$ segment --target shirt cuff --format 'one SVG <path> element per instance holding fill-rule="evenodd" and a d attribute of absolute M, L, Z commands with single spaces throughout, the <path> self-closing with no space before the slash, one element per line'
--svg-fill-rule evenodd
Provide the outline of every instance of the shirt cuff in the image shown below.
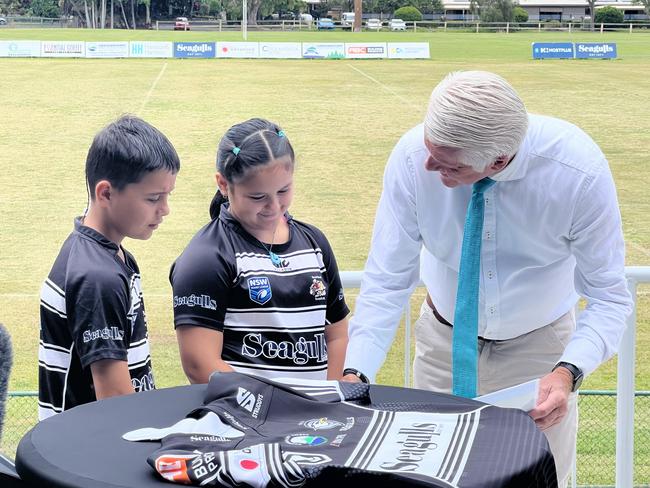
<path fill-rule="evenodd" d="M 374 383 L 376 375 L 385 360 L 386 352 L 376 345 L 368 341 L 357 340 L 349 344 L 347 350 L 345 364 L 345 368 L 352 368 L 359 371 L 368 377 L 370 383 Z"/>

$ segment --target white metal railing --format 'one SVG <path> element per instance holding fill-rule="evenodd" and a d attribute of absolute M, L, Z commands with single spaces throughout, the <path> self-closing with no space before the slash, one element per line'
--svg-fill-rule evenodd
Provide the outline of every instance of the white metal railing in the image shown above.
<path fill-rule="evenodd" d="M 632 488 L 634 473 L 634 409 L 635 387 L 635 343 L 637 299 L 637 288 L 640 283 L 650 283 L 650 267 L 632 266 L 625 268 L 628 287 L 633 299 L 633 310 L 627 321 L 627 326 L 620 345 L 618 355 L 617 386 L 616 461 L 616 488 Z M 404 386 L 410 386 L 410 374 L 411 326 L 410 303 L 405 309 L 404 381 Z M 342 271 L 340 275 L 344 288 L 359 288 L 361 283 L 362 271 Z"/>

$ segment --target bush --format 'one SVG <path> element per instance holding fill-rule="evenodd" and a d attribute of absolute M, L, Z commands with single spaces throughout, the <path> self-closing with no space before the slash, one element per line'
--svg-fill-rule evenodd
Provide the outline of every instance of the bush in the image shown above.
<path fill-rule="evenodd" d="M 527 11 L 523 8 L 520 6 L 516 6 L 514 9 L 514 22 L 521 23 L 527 22 L 529 17 Z"/>
<path fill-rule="evenodd" d="M 624 19 L 624 13 L 620 10 L 612 6 L 608 6 L 597 10 L 595 16 L 595 21 L 597 24 L 604 23 L 623 23 Z"/>
<path fill-rule="evenodd" d="M 421 21 L 423 18 L 422 14 L 416 7 L 410 6 L 405 6 L 397 9 L 393 14 L 393 18 L 398 18 L 403 20 L 407 22 Z"/>

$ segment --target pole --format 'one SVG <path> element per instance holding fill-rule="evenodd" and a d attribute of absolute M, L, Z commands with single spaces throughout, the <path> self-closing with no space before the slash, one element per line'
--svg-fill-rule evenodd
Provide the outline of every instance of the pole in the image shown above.
<path fill-rule="evenodd" d="M 244 41 L 248 40 L 247 39 L 247 0 L 242 0 L 242 27 L 242 33 Z"/>

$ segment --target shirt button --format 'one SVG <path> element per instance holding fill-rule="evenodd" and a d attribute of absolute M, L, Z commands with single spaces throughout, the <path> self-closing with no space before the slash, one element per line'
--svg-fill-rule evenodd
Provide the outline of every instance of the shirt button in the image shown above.
<path fill-rule="evenodd" d="M 492 270 L 489 270 L 487 274 L 489 279 L 493 279 L 494 275 Z"/>
<path fill-rule="evenodd" d="M 490 315 L 494 315 L 496 311 L 496 307 L 494 306 L 490 306 L 488 310 Z"/>
<path fill-rule="evenodd" d="M 485 235 L 485 239 L 488 240 L 491 238 L 491 233 L 490 231 L 486 231 Z"/>

